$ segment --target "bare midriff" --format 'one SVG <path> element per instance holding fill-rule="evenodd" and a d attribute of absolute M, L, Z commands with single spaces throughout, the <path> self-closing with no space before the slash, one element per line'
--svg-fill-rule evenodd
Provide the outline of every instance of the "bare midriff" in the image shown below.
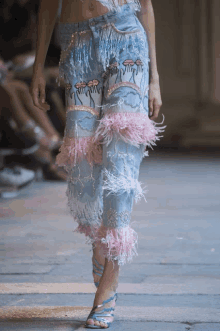
<path fill-rule="evenodd" d="M 84 0 L 83 2 L 79 0 L 80 1 L 63 0 L 62 3 L 62 9 L 59 21 L 61 23 L 77 23 L 83 21 L 106 14 L 109 10 L 108 8 L 104 6 L 96 0 Z M 121 0 L 120 5 L 127 3 L 126 0 Z"/>

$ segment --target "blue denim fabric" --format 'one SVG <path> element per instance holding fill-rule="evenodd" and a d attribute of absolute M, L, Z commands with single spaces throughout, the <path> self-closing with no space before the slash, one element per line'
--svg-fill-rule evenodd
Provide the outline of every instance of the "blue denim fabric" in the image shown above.
<path fill-rule="evenodd" d="M 128 3 L 121 7 L 121 13 L 111 9 L 107 14 L 78 23 L 63 23 L 59 24 L 60 41 L 62 48 L 60 63 L 60 80 L 64 79 L 66 90 L 66 102 L 67 112 L 66 119 L 65 138 L 81 139 L 85 137 L 99 136 L 98 125 L 109 114 L 142 114 L 148 118 L 149 53 L 147 35 L 134 10 Z M 114 130 L 108 133 L 107 140 L 100 140 L 100 145 L 102 157 L 102 162 L 89 162 L 86 158 L 86 154 L 82 161 L 64 165 L 69 175 L 67 193 L 69 207 L 74 218 L 82 228 L 87 227 L 94 228 L 103 225 L 108 229 L 113 228 L 117 230 L 130 227 L 132 209 L 134 200 L 137 201 L 144 196 L 144 192 L 138 180 L 140 164 L 144 156 L 149 154 L 145 152 L 146 144 L 140 143 L 134 140 L 129 142 L 122 130 L 120 134 Z M 130 255 L 123 252 L 117 256 L 112 256 L 112 259 L 118 260 L 120 265 L 131 259 L 137 252 L 134 246 L 137 242 L 137 234 L 132 230 L 136 237 Z M 61 148 L 58 164 L 65 153 Z M 102 242 L 108 244 L 108 240 L 102 237 Z M 126 126 L 122 119 L 122 129 Z M 94 241 L 94 237 L 90 234 L 90 239 Z M 109 131 L 109 126 L 105 128 Z"/>

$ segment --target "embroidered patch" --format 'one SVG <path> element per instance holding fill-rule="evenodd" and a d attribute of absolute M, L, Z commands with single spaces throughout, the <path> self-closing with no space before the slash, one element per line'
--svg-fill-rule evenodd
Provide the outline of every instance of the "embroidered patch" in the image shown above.
<path fill-rule="evenodd" d="M 88 106 L 82 105 L 71 105 L 67 107 L 67 113 L 71 111 L 86 111 L 92 114 L 92 115 L 99 116 L 99 112 L 97 111 L 93 108 Z"/>

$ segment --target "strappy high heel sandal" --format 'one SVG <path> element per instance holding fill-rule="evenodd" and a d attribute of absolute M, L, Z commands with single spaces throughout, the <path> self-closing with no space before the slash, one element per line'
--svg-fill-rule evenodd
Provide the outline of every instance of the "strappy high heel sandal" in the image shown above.
<path fill-rule="evenodd" d="M 19 133 L 24 134 L 32 139 L 33 139 L 43 147 L 48 149 L 52 151 L 54 150 L 58 150 L 62 145 L 62 139 L 60 139 L 60 137 L 55 135 L 50 138 L 48 137 L 46 133 L 33 119 L 29 119 L 23 126 L 22 128 L 18 129 L 17 126 L 16 122 L 11 118 L 11 119 L 10 123 L 14 130 L 19 134 Z"/>
<path fill-rule="evenodd" d="M 104 318 L 102 317 L 114 317 L 114 314 L 112 313 L 108 313 L 106 312 L 111 312 L 115 310 L 115 307 L 105 308 L 100 311 L 96 312 L 96 309 L 105 306 L 105 304 L 115 299 L 115 303 L 117 301 L 118 295 L 116 291 L 115 294 L 111 297 L 108 299 L 103 301 L 102 304 L 98 305 L 93 308 L 92 309 L 87 319 L 92 319 L 101 322 L 105 323 L 107 326 L 107 328 L 109 328 L 112 322 L 110 322 Z M 86 322 L 84 326 L 87 328 L 96 329 L 105 329 L 106 327 L 88 324 Z"/>
<path fill-rule="evenodd" d="M 103 273 L 104 269 L 104 266 L 99 263 L 96 259 L 97 258 L 93 257 L 95 263 L 93 263 L 93 273 L 94 273 L 99 276 L 101 277 Z M 98 282 L 94 282 L 94 283 L 97 289 L 99 285 L 99 280 Z"/>

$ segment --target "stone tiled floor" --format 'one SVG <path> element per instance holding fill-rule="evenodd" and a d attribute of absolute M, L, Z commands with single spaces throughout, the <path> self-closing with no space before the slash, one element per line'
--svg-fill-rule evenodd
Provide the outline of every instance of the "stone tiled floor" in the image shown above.
<path fill-rule="evenodd" d="M 186 154 L 149 151 L 150 156 L 144 159 L 140 171 L 140 181 L 148 191 L 146 195 L 147 203 L 143 200 L 134 206 L 132 217 L 132 226 L 139 236 L 138 255 L 131 264 L 121 267 L 118 307 L 115 324 L 111 325 L 112 330 L 161 330 L 168 331 L 179 330 L 210 331 L 220 330 L 219 300 L 220 294 L 220 207 L 219 203 L 220 193 L 220 157 L 216 154 L 203 155 L 193 152 Z M 91 262 L 91 247 L 86 244 L 83 236 L 72 232 L 77 225 L 68 214 L 66 208 L 67 199 L 65 195 L 66 183 L 48 182 L 34 183 L 16 199 L 0 200 L 1 222 L 0 263 L 1 303 L 0 317 L 15 310 L 48 307 L 48 316 L 33 320 L 23 320 L 22 313 L 19 320 L 0 321 L 1 330 L 81 330 L 77 317 L 77 311 L 83 311 L 92 305 L 94 295 L 86 284 L 92 283 Z M 62 293 L 62 283 L 84 284 L 79 292 Z M 50 311 L 59 306 L 64 311 L 71 308 L 72 312 L 66 320 L 59 313 L 50 319 Z M 46 294 L 38 284 L 44 286 L 47 282 L 51 284 L 52 292 Z M 17 290 L 8 291 L 6 285 L 14 283 Z M 25 284 L 30 284 L 30 292 L 24 292 Z"/>

